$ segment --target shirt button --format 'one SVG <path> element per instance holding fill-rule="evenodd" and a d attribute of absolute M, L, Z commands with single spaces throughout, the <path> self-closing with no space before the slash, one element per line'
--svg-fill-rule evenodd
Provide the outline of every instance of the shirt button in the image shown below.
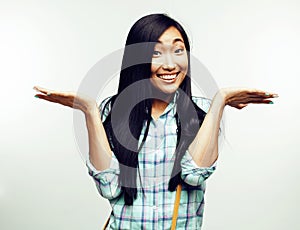
<path fill-rule="evenodd" d="M 159 208 L 158 207 L 154 205 L 153 208 L 155 211 Z"/>

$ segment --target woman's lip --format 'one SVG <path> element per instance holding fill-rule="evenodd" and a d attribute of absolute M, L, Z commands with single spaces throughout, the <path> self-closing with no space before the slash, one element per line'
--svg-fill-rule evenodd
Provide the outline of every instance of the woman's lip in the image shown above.
<path fill-rule="evenodd" d="M 158 78 L 159 78 L 165 81 L 172 81 L 176 79 L 179 73 L 179 72 L 175 73 L 170 73 L 160 74 L 156 74 Z"/>
<path fill-rule="evenodd" d="M 160 73 L 156 74 L 159 76 L 164 75 L 177 75 L 180 73 L 178 72 L 175 72 L 171 73 Z"/>

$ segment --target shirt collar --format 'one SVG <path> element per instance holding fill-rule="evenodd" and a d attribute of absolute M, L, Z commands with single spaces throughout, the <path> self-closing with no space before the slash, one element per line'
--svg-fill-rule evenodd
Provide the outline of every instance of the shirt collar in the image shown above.
<path fill-rule="evenodd" d="M 163 113 L 160 115 L 162 116 L 170 112 L 172 113 L 169 115 L 175 115 L 176 111 L 176 102 L 178 98 L 179 94 L 179 93 L 180 92 L 176 91 L 173 98 L 165 109 Z"/>

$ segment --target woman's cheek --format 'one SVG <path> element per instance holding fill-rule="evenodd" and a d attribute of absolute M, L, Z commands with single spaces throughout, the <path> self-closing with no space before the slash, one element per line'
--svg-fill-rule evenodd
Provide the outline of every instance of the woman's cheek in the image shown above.
<path fill-rule="evenodd" d="M 156 62 L 152 62 L 151 67 L 151 73 L 154 74 L 155 74 L 161 65 L 160 63 Z"/>

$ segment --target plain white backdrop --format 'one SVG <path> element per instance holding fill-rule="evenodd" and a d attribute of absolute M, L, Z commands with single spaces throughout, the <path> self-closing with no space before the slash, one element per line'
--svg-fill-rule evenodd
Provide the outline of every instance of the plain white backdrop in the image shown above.
<path fill-rule="evenodd" d="M 124 46 L 128 30 L 138 18 L 147 14 L 160 12 L 167 13 L 183 24 L 191 38 L 192 52 L 208 69 L 220 87 L 233 86 L 248 86 L 276 92 L 280 96 L 273 105 L 251 105 L 241 111 L 226 107 L 225 133 L 226 141 L 221 150 L 216 173 L 207 181 L 206 204 L 204 217 L 203 230 L 300 229 L 299 215 L 300 210 L 299 161 L 299 145 L 300 111 L 298 87 L 300 51 L 300 2 L 296 0 L 263 0 L 241 1 L 237 0 L 185 1 L 85 1 L 81 0 L 71 1 L 46 0 L 8 1 L 0 0 L 0 37 L 1 117 L 0 172 L 0 229 L 5 230 L 100 229 L 110 212 L 108 202 L 100 197 L 79 153 L 73 130 L 73 113 L 71 109 L 34 98 L 33 85 L 39 85 L 51 89 L 76 91 L 88 70 L 103 57 Z M 114 85 L 106 92 L 112 94 L 118 87 Z"/>

